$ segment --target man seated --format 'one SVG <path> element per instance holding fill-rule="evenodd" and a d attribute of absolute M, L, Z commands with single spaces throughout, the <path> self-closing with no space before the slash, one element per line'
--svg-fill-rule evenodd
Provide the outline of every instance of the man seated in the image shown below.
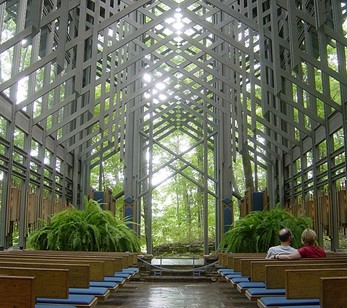
<path fill-rule="evenodd" d="M 293 234 L 289 228 L 284 228 L 279 231 L 279 235 L 280 245 L 274 246 L 269 248 L 267 254 L 265 258 L 268 259 L 274 258 L 275 255 L 284 254 L 289 254 L 298 250 L 296 249 L 291 246 L 291 242 L 293 238 Z"/>

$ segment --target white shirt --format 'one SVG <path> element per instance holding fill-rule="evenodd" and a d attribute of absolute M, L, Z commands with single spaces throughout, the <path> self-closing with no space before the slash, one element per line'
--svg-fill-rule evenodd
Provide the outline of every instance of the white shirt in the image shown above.
<path fill-rule="evenodd" d="M 270 247 L 267 253 L 266 258 L 267 259 L 274 255 L 279 254 L 289 254 L 298 250 L 290 246 L 277 245 L 279 246 L 276 246 Z"/>

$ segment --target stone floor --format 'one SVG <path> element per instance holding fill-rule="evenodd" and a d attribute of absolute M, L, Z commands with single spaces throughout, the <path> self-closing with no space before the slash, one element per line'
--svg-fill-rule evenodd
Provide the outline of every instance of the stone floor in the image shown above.
<path fill-rule="evenodd" d="M 232 285 L 223 281 L 209 282 L 187 282 L 157 281 L 153 282 L 137 281 L 130 281 L 113 293 L 103 302 L 99 302 L 97 308 L 125 307 L 138 308 L 152 307 L 150 308 L 183 308 L 187 307 L 192 308 L 196 307 L 207 308 L 229 307 L 242 308 L 257 308 L 256 302 L 250 302 L 244 294 L 240 294 Z"/>

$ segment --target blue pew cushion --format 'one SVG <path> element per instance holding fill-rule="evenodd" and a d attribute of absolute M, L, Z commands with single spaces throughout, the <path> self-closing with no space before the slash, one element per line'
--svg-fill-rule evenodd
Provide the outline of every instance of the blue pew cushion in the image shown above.
<path fill-rule="evenodd" d="M 103 287 L 91 287 L 87 288 L 69 288 L 69 294 L 83 294 L 98 295 L 102 295 L 110 291 L 108 290 L 110 289 Z"/>
<path fill-rule="evenodd" d="M 77 308 L 76 306 L 68 305 L 58 305 L 42 304 L 35 304 L 34 308 Z"/>
<path fill-rule="evenodd" d="M 117 282 L 109 281 L 91 281 L 89 284 L 90 287 L 102 287 L 110 289 L 116 288 L 118 285 L 118 283 Z"/>
<path fill-rule="evenodd" d="M 97 301 L 96 300 L 95 296 L 91 295 L 70 294 L 69 294 L 68 298 L 66 299 L 45 298 L 37 298 L 36 301 L 37 304 L 42 303 L 57 304 L 61 304 L 82 305 L 89 305 L 95 301 Z"/>
<path fill-rule="evenodd" d="M 227 274 L 233 273 L 236 272 L 232 269 L 218 269 L 217 272 L 224 275 Z"/>
<path fill-rule="evenodd" d="M 238 284 L 238 287 L 242 289 L 243 288 L 265 288 L 265 283 L 263 282 L 256 282 L 247 281 L 243 282 L 239 282 Z"/>
<path fill-rule="evenodd" d="M 126 279 L 125 279 L 121 277 L 109 276 L 105 276 L 104 279 L 104 281 L 111 282 L 116 282 L 120 284 L 124 283 Z"/>
<path fill-rule="evenodd" d="M 241 275 L 242 277 L 241 272 L 231 272 L 233 273 L 229 273 L 225 275 L 224 276 L 228 278 L 231 277 L 241 277 Z"/>
<path fill-rule="evenodd" d="M 281 295 L 285 296 L 285 289 L 279 288 L 281 289 L 270 289 L 263 287 L 265 288 L 248 288 L 247 291 L 250 295 L 262 295 L 266 296 L 275 295 Z"/>
<path fill-rule="evenodd" d="M 315 305 L 319 304 L 319 299 L 288 299 L 284 296 L 264 296 L 257 300 L 259 301 L 265 306 L 271 307 L 272 306 L 280 306 L 299 305 Z"/>
<path fill-rule="evenodd" d="M 298 307 L 305 308 L 320 308 L 320 305 L 300 305 L 302 306 L 294 305 L 295 306 L 289 305 L 291 306 L 281 306 L 277 308 L 300 308 Z"/>
<path fill-rule="evenodd" d="M 127 273 L 117 272 L 112 276 L 126 279 L 128 279 L 132 276 L 131 275 Z"/>
<path fill-rule="evenodd" d="M 126 268 L 121 271 L 123 272 L 133 274 L 137 273 L 138 271 L 139 273 L 139 269 L 137 268 Z"/>
<path fill-rule="evenodd" d="M 249 282 L 249 277 L 245 277 L 243 276 L 241 277 L 236 277 L 229 279 L 233 284 L 241 283 L 242 282 Z"/>

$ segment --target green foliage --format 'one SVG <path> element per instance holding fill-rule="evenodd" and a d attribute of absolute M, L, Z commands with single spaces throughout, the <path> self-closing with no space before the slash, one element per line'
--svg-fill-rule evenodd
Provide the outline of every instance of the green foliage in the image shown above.
<path fill-rule="evenodd" d="M 232 224 L 231 228 L 223 236 L 219 249 L 228 252 L 266 252 L 270 246 L 279 245 L 278 233 L 280 229 L 287 227 L 291 229 L 294 235 L 294 239 L 292 243 L 293 247 L 297 248 L 301 246 L 301 233 L 306 228 L 311 228 L 312 224 L 312 220 L 308 217 L 304 216 L 297 218 L 292 215 L 285 210 L 279 207 L 276 207 L 268 211 L 255 211 L 251 213 Z"/>
<path fill-rule="evenodd" d="M 79 210 L 73 207 L 70 207 L 60 212 L 53 215 L 49 223 L 45 223 L 42 228 L 37 229 L 30 234 L 27 243 L 29 248 L 44 250 L 90 251 L 118 251 L 122 252 L 127 251 L 135 252 L 140 251 L 140 243 L 136 234 L 132 229 L 128 228 L 125 221 L 116 220 L 111 212 L 102 210 L 98 202 L 94 200 L 89 200 L 85 199 L 85 210 Z"/>

